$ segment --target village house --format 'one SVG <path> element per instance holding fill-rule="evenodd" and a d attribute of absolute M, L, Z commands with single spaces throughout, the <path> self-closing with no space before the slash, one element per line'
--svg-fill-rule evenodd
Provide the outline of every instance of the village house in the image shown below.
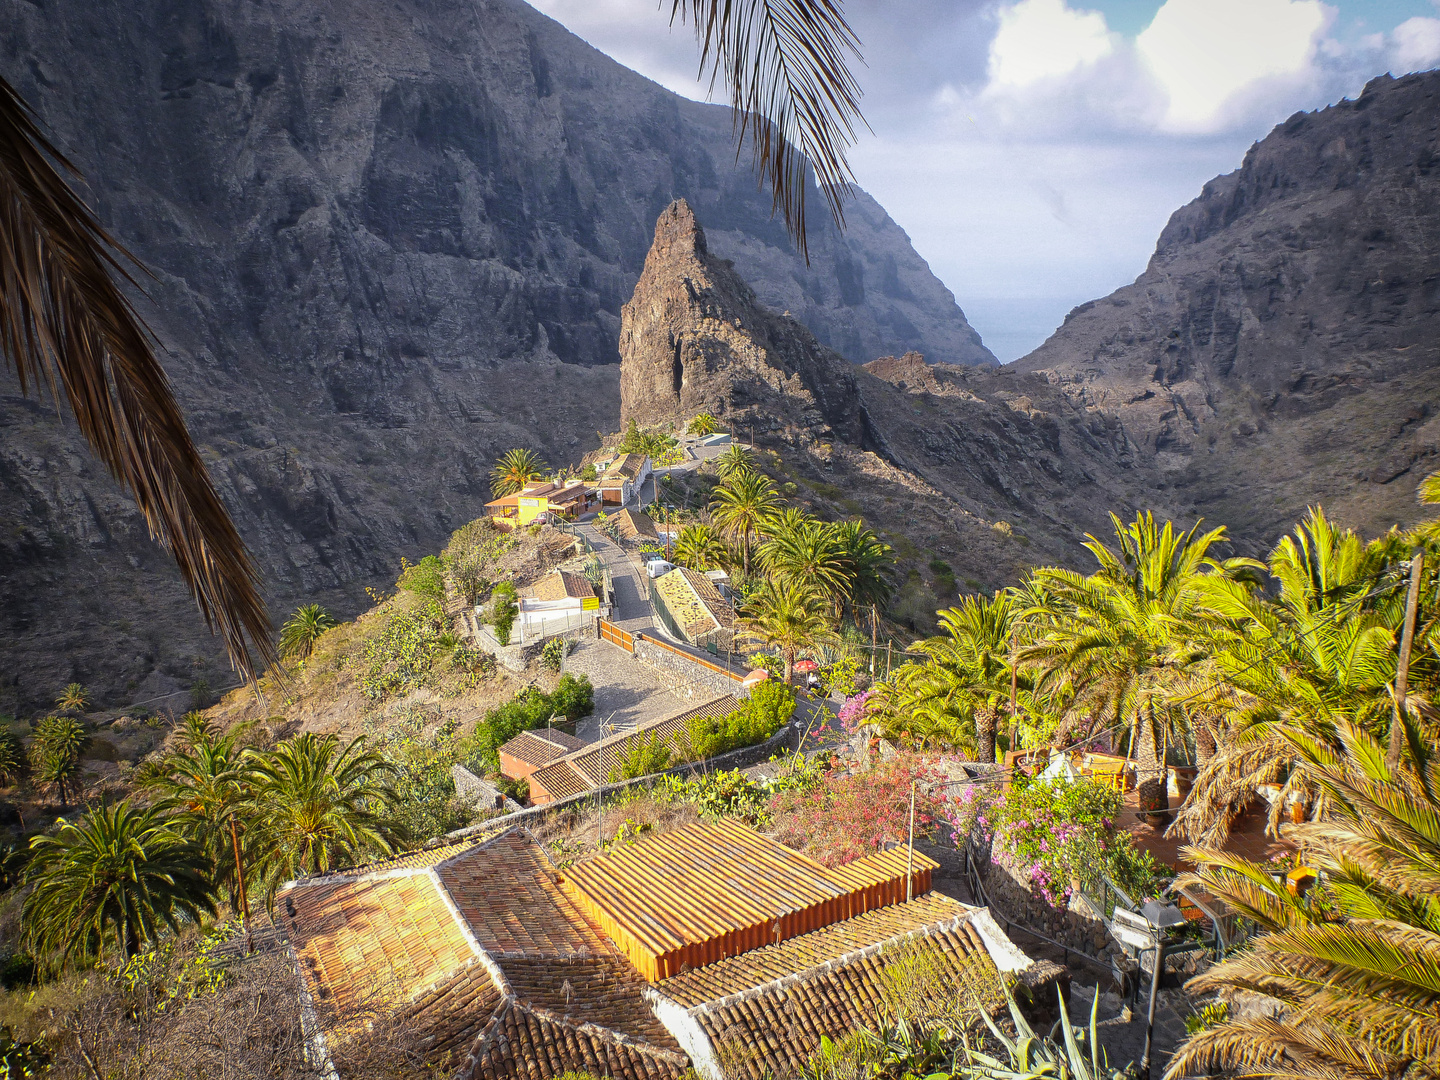
<path fill-rule="evenodd" d="M 662 623 L 671 634 L 691 645 L 699 647 L 713 646 L 726 650 L 733 648 L 736 614 L 734 609 L 721 593 L 716 582 L 707 575 L 687 568 L 676 568 L 655 579 L 652 585 L 652 599 L 658 596 L 659 602 L 655 606 Z"/>
<path fill-rule="evenodd" d="M 520 640 L 526 641 L 575 628 L 602 615 L 602 605 L 593 585 L 583 574 L 570 571 L 554 570 L 526 589 L 522 590 L 518 600 Z"/>
<path fill-rule="evenodd" d="M 637 545 L 647 541 L 658 543 L 660 536 L 654 521 L 646 514 L 626 508 L 613 515 L 617 533 L 622 540 Z"/>
<path fill-rule="evenodd" d="M 523 732 L 499 747 L 498 756 L 502 775 L 513 780 L 526 779 L 537 770 L 585 747 L 585 743 L 574 736 L 553 728 L 541 728 Z"/>
<path fill-rule="evenodd" d="M 1008 940 L 987 912 L 931 890 L 934 861 L 901 847 L 828 868 L 735 822 L 696 823 L 635 842 L 574 866 L 558 867 L 523 827 L 468 838 L 365 867 L 292 882 L 279 893 L 277 911 L 309 1002 L 305 1025 L 319 1068 L 346 1080 L 346 1049 L 366 1036 L 370 1016 L 390 1014 L 459 1080 L 549 1080 L 571 1070 L 622 1080 L 677 1080 L 692 1068 L 705 1080 L 798 1076 L 824 1039 L 876 1024 L 904 987 L 896 971 L 922 971 L 934 1003 L 1001 1005 L 1000 979 L 1011 976 L 1033 987 L 1061 973 L 1056 965 L 1034 964 Z"/>
<path fill-rule="evenodd" d="M 544 480 L 528 484 L 516 493 L 488 502 L 486 507 L 495 525 L 506 529 L 528 525 L 536 521 L 573 520 L 598 506 L 598 500 L 590 489 L 580 480 L 559 485 Z"/>
<path fill-rule="evenodd" d="M 614 734 L 561 757 L 528 775 L 531 804 L 540 805 L 586 792 L 610 783 L 612 774 L 618 771 L 639 740 L 657 739 L 669 745 L 687 734 L 689 722 L 696 718 L 725 716 L 739 708 L 739 703 L 733 695 L 721 695 L 692 708 L 639 725 L 630 731 Z"/>
<path fill-rule="evenodd" d="M 643 453 L 627 453 L 619 456 L 605 468 L 596 485 L 602 502 L 606 505 L 622 506 L 630 502 L 641 489 L 653 470 L 651 459 Z"/>

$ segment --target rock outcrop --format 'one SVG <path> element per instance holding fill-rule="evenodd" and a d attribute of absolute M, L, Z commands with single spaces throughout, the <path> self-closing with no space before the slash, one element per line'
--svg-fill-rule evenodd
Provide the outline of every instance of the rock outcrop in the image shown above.
<path fill-rule="evenodd" d="M 787 314 L 778 315 L 766 309 L 731 263 L 710 253 L 704 231 L 684 199 L 672 203 L 657 220 L 654 241 L 633 295 L 622 309 L 620 341 L 621 371 L 621 423 L 682 423 L 703 411 L 738 422 L 758 405 L 769 421 L 777 419 L 776 406 L 792 425 L 826 436 L 835 433 L 857 445 L 862 439 L 862 409 L 857 395 L 855 369 Z"/>
<path fill-rule="evenodd" d="M 167 347 L 166 368 L 220 490 L 259 562 L 274 613 L 317 600 L 344 617 L 368 605 L 363 589 L 392 582 L 399 559 L 435 551 L 453 528 L 482 512 L 489 464 L 508 447 L 529 446 L 556 465 L 576 458 L 617 420 L 620 307 L 634 288 L 658 212 L 683 195 L 708 218 L 714 251 L 734 260 L 771 306 L 790 310 L 821 339 L 856 362 L 905 346 L 951 361 L 994 364 L 949 294 L 882 209 L 861 192 L 851 205 L 846 235 L 816 214 L 809 266 L 793 252 L 746 160 L 736 161 L 729 110 L 683 100 L 607 58 L 518 0 L 283 0 L 269 5 L 240 0 L 50 0 L 9 5 L 0 26 L 0 70 L 34 106 L 57 145 L 86 172 L 86 195 L 110 230 L 156 274 L 139 308 Z M 21 399 L 13 380 L 0 371 L 0 595 L 1 684 L 34 705 L 74 678 L 113 701 L 158 666 L 183 683 L 202 672 L 214 687 L 232 681 L 166 558 L 149 543 L 140 519 L 55 411 Z"/>
<path fill-rule="evenodd" d="M 1087 408 L 1119 418 L 1127 435 L 1161 467 L 1160 494 L 1264 547 L 1317 501 L 1370 534 L 1419 516 L 1413 493 L 1421 475 L 1440 466 L 1440 98 L 1440 72 L 1373 80 L 1357 100 L 1292 117 L 1249 151 L 1240 170 L 1207 183 L 1199 198 L 1173 215 L 1144 274 L 1133 284 L 1073 310 L 1055 335 L 1015 367 L 1045 374 Z"/>

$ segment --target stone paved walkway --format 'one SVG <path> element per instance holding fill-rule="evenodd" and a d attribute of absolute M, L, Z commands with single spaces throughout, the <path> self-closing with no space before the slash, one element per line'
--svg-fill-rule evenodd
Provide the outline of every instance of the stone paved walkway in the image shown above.
<path fill-rule="evenodd" d="M 595 689 L 595 711 L 578 722 L 576 732 L 578 738 L 590 742 L 618 731 L 630 730 L 642 723 L 670 715 L 683 709 L 687 704 L 670 692 L 657 671 L 608 642 L 596 640 L 581 641 L 564 662 L 565 672 L 588 676 Z"/>

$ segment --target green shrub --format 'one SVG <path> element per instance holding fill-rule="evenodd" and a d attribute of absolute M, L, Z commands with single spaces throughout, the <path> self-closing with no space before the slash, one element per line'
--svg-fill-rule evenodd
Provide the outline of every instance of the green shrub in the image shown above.
<path fill-rule="evenodd" d="M 500 558 L 519 542 L 514 536 L 497 528 L 489 519 L 481 518 L 467 524 L 454 532 L 442 555 L 442 560 L 456 588 L 465 598 L 472 606 L 489 588 Z"/>
<path fill-rule="evenodd" d="M 33 957 L 23 952 L 15 952 L 8 957 L 0 969 L 0 983 L 6 990 L 14 990 L 32 985 L 35 981 L 37 966 Z"/>
<path fill-rule="evenodd" d="M 397 588 L 412 592 L 427 599 L 443 602 L 445 598 L 444 577 L 444 565 L 439 557 L 433 555 L 422 558 L 417 564 L 408 564 L 402 557 L 402 571 L 396 583 Z"/>
<path fill-rule="evenodd" d="M 794 696 L 792 691 L 781 683 L 768 681 L 757 685 L 737 709 L 720 717 L 693 717 L 686 726 L 690 753 L 694 760 L 709 758 L 728 751 L 758 744 L 773 736 L 789 718 L 794 709 Z"/>
<path fill-rule="evenodd" d="M 470 758 L 475 772 L 499 772 L 498 748 L 523 731 L 543 727 L 553 716 L 575 721 L 593 711 L 593 688 L 586 676 L 575 676 L 568 673 L 563 675 L 552 693 L 546 694 L 534 688 L 529 688 L 512 701 L 493 710 L 477 725 L 470 742 Z"/>
<path fill-rule="evenodd" d="M 508 646 L 514 624 L 519 614 L 519 610 L 516 591 L 512 582 L 505 581 L 498 584 L 494 590 L 492 618 L 496 638 L 501 646 Z"/>
<path fill-rule="evenodd" d="M 646 776 L 663 771 L 671 765 L 674 755 L 668 743 L 656 732 L 633 739 L 629 749 L 619 763 L 609 771 L 609 779 L 612 783 Z"/>

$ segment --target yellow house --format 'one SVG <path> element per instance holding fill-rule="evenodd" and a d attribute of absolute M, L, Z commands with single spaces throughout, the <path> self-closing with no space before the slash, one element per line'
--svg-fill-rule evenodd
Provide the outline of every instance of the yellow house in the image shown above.
<path fill-rule="evenodd" d="M 584 482 L 573 482 L 564 486 L 547 482 L 536 482 L 527 485 L 518 492 L 487 503 L 493 521 L 504 529 L 527 525 L 537 520 L 550 520 L 555 517 L 572 520 L 590 508 L 590 499 Z"/>

